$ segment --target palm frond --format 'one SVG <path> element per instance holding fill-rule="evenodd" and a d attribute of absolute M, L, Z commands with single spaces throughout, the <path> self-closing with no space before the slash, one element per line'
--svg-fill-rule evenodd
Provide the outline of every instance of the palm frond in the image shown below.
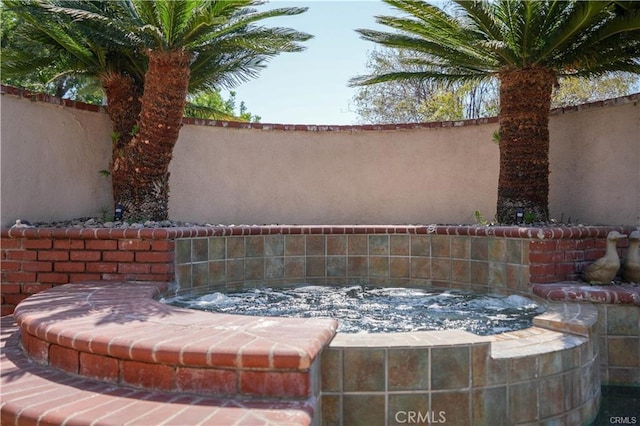
<path fill-rule="evenodd" d="M 545 45 L 541 48 L 536 62 L 541 62 L 555 52 L 561 51 L 576 42 L 576 38 L 582 36 L 586 30 L 602 21 L 602 17 L 610 3 L 599 1 L 588 1 L 586 2 L 572 2 L 573 8 L 565 15 L 560 15 L 558 20 L 560 24 L 558 30 L 548 35 Z"/>
<path fill-rule="evenodd" d="M 475 76 L 479 73 L 494 74 L 502 69 L 520 69 L 532 66 L 542 66 L 555 71 L 560 75 L 581 73 L 585 74 L 612 71 L 618 66 L 627 71 L 635 70 L 639 54 L 640 32 L 640 5 L 634 2 L 560 0 L 529 1 L 523 0 L 454 0 L 456 10 L 451 14 L 422 0 L 384 0 L 387 4 L 404 13 L 404 16 L 378 16 L 377 22 L 395 31 L 393 32 L 365 29 L 356 30 L 363 39 L 390 48 L 420 53 L 420 58 L 431 57 L 422 65 L 428 68 L 438 66 L 443 77 L 436 77 L 433 70 L 424 74 L 430 78 L 446 78 L 459 79 L 461 75 Z M 371 84 L 379 80 L 374 76 L 352 78 L 351 84 Z M 392 78 L 409 78 L 404 74 L 384 74 L 381 80 L 388 81 Z M 420 59 L 414 65 L 419 66 Z"/>
<path fill-rule="evenodd" d="M 403 71 L 393 72 L 376 75 L 357 76 L 349 80 L 349 86 L 362 86 L 394 81 L 411 80 L 418 81 L 423 80 L 427 80 L 440 83 L 465 82 L 478 82 L 490 79 L 490 75 L 480 72 L 475 74 L 468 72 L 452 73 L 444 73 L 439 70 L 432 71 L 427 70 L 416 72 L 407 72 Z"/>

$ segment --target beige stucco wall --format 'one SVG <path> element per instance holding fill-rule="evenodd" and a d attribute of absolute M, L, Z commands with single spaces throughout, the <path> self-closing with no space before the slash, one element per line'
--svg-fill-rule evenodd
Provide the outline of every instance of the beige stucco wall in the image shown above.
<path fill-rule="evenodd" d="M 354 127 L 347 131 L 309 130 L 240 129 L 186 124 L 181 132 L 171 165 L 170 217 L 175 220 L 231 224 L 287 224 L 474 223 L 473 211 L 478 210 L 489 220 L 495 215 L 499 147 L 491 141 L 497 123 L 407 130 L 364 130 Z M 110 181 L 98 173 L 109 166 L 111 131 L 107 115 L 5 95 L 1 97 L 2 130 L 1 137 L 1 224 L 12 224 L 17 217 L 36 221 L 98 215 L 101 208 L 111 205 Z M 640 224 L 640 107 L 635 99 L 551 116 L 551 176 L 550 209 L 552 217 L 607 224 Z"/>
<path fill-rule="evenodd" d="M 5 226 L 13 223 L 19 218 L 34 221 L 57 220 L 88 216 L 98 216 L 100 208 L 112 206 L 111 184 L 109 179 L 100 175 L 99 170 L 108 169 L 111 145 L 110 138 L 111 130 L 109 118 L 105 113 L 96 113 L 3 95 L 0 99 L 1 130 L 1 168 L 0 172 L 1 196 L 1 223 Z"/>
<path fill-rule="evenodd" d="M 640 225 L 640 107 L 637 100 L 624 105 L 599 107 L 571 113 L 552 116 L 550 122 L 550 170 L 551 168 L 549 203 L 551 217 L 559 218 L 564 216 L 565 222 L 570 217 L 574 222 L 579 221 L 591 224 L 615 224 Z"/>
<path fill-rule="evenodd" d="M 478 210 L 493 215 L 496 199 L 498 148 L 491 140 L 494 125 L 412 130 L 337 132 L 234 130 L 196 126 L 185 126 L 182 131 L 171 169 L 172 174 L 170 204 L 172 215 L 219 223 L 356 224 L 391 223 L 444 223 L 473 221 L 473 211 Z"/>

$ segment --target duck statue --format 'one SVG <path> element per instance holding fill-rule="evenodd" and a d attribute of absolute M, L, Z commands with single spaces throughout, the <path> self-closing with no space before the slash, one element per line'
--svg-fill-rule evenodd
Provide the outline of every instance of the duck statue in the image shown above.
<path fill-rule="evenodd" d="M 607 236 L 606 248 L 605 255 L 583 269 L 583 280 L 592 285 L 605 284 L 610 284 L 616 275 L 620 267 L 620 259 L 616 248 L 617 240 L 627 237 L 626 236 L 616 231 L 610 231 Z"/>
<path fill-rule="evenodd" d="M 630 233 L 629 237 L 629 246 L 627 255 L 622 264 L 622 275 L 623 281 L 631 283 L 640 283 L 640 231 L 637 230 Z"/>

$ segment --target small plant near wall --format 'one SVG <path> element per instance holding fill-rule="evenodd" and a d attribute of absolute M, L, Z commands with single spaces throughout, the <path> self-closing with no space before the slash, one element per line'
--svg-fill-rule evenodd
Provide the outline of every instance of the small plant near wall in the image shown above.
<path fill-rule="evenodd" d="M 489 222 L 487 221 L 479 210 L 475 210 L 474 212 L 474 216 L 476 223 L 480 225 L 485 226 L 489 225 Z"/>
<path fill-rule="evenodd" d="M 528 211 L 524 213 L 524 223 L 527 224 L 532 224 L 536 219 L 536 214 L 533 212 Z"/>
<path fill-rule="evenodd" d="M 105 222 L 112 221 L 113 219 L 113 213 L 111 208 L 107 206 L 103 205 L 98 209 L 99 216 L 103 223 Z"/>
<path fill-rule="evenodd" d="M 498 145 L 500 144 L 500 134 L 499 130 L 497 130 L 493 132 L 492 137 L 492 142 Z"/>

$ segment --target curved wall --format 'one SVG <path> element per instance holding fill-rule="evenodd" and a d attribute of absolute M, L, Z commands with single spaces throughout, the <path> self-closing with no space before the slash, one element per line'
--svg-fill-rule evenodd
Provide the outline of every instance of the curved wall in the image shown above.
<path fill-rule="evenodd" d="M 485 124 L 452 128 L 431 128 L 404 130 L 288 131 L 220 128 L 188 125 L 183 128 L 171 168 L 172 189 L 170 203 L 172 215 L 217 223 L 276 224 L 344 224 L 471 223 L 476 209 L 492 217 L 496 202 L 498 147 L 490 141 L 496 124 Z"/>
<path fill-rule="evenodd" d="M 495 214 L 499 147 L 491 141 L 498 122 L 494 119 L 403 125 L 360 126 L 320 126 L 235 123 L 186 119 L 171 162 L 170 216 L 172 220 L 232 224 L 354 224 L 475 223 L 474 211 L 479 210 L 489 221 Z M 3 85 L 2 118 L 1 222 L 5 227 L 19 218 L 35 221 L 51 221 L 83 216 L 99 216 L 104 208 L 110 214 L 111 196 L 110 181 L 98 172 L 109 167 L 111 143 L 109 118 L 102 108 L 23 92 Z M 596 224 L 640 224 L 640 177 L 640 94 L 553 112 L 550 120 L 551 142 L 550 212 L 553 218 Z"/>
<path fill-rule="evenodd" d="M 107 169 L 111 155 L 111 126 L 107 114 L 43 102 L 3 94 L 0 99 L 1 123 L 1 168 L 0 172 L 1 196 L 1 225 L 6 226 L 15 223 L 16 218 L 34 221 L 58 220 L 86 216 L 96 216 L 101 208 L 112 207 L 111 181 L 100 174 L 100 170 Z M 99 107 L 91 106 L 97 111 Z"/>

